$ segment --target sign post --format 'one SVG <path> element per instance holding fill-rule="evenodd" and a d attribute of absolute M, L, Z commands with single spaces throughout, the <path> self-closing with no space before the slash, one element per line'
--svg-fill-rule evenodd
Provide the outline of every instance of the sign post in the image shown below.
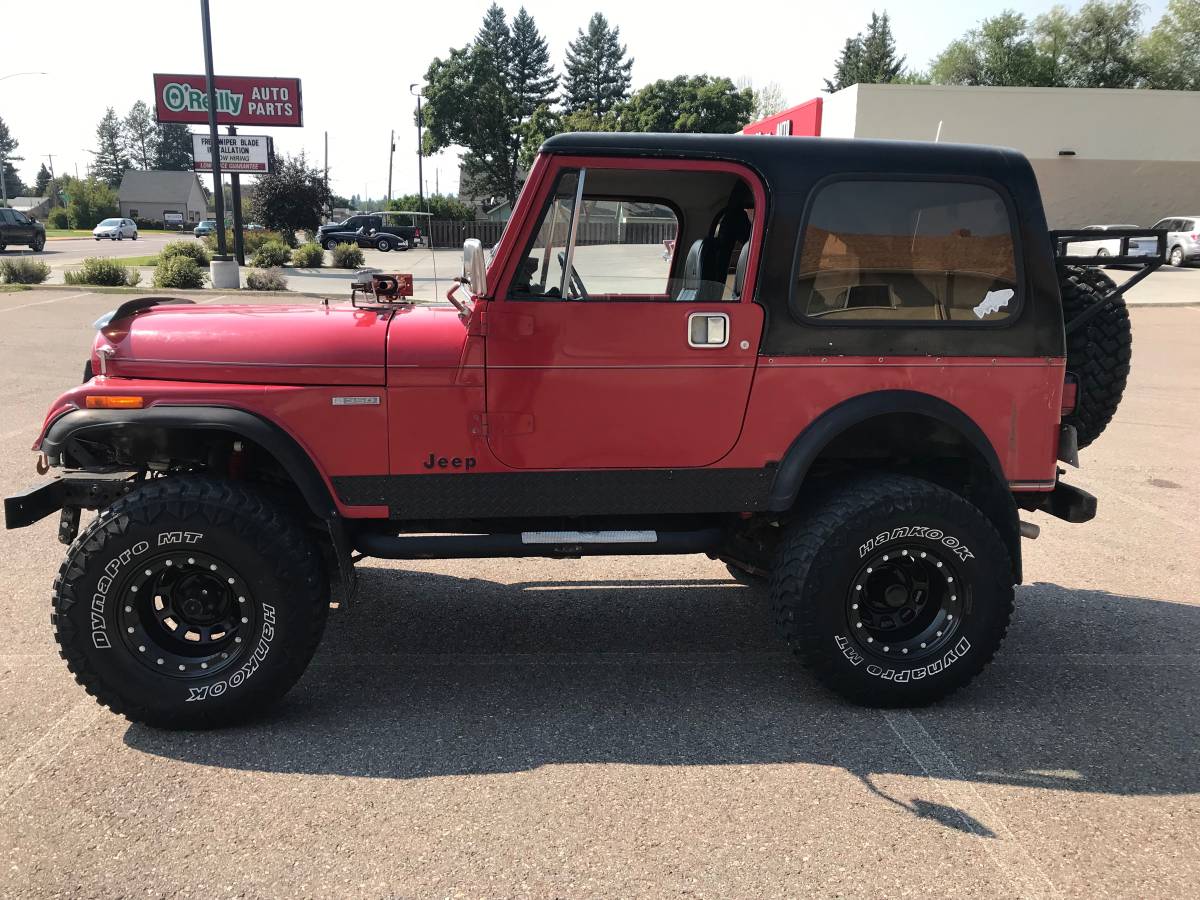
<path fill-rule="evenodd" d="M 216 88 L 214 83 L 210 17 L 208 0 L 200 0 L 206 77 L 207 101 L 207 115 L 210 137 L 213 147 L 219 147 L 217 116 Z M 214 184 L 214 201 L 218 226 L 217 235 L 217 261 L 223 262 L 228 261 L 228 257 L 224 231 L 224 202 L 219 151 L 212 154 L 212 168 Z"/>
<path fill-rule="evenodd" d="M 240 176 L 237 171 L 231 171 L 231 198 L 233 206 L 233 223 L 234 253 L 239 265 L 245 266 L 244 241 L 241 203 Z M 231 136 L 237 136 L 237 131 L 235 126 L 230 125 L 227 130 Z M 220 152 L 218 147 L 218 152 L 213 155 L 219 156 Z"/>

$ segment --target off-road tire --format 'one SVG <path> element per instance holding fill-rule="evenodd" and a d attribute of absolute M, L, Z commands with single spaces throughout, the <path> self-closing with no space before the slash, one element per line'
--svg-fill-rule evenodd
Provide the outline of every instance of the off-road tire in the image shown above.
<path fill-rule="evenodd" d="M 328 589 L 318 548 L 292 515 L 252 488 L 216 479 L 186 476 L 151 480 L 102 512 L 71 547 L 54 583 L 52 620 L 61 654 L 77 681 L 102 704 L 133 721 L 168 729 L 217 727 L 250 718 L 281 698 L 302 675 L 320 640 L 328 610 Z M 212 643 L 190 644 L 205 629 L 158 607 L 163 600 L 187 610 L 199 583 L 215 597 L 228 586 L 226 618 L 211 616 Z M 181 637 L 159 621 L 165 614 L 171 627 L 189 630 Z M 229 621 L 227 633 L 214 630 Z"/>
<path fill-rule="evenodd" d="M 1013 611 L 1014 593 L 1010 556 L 996 528 L 978 509 L 954 492 L 914 477 L 880 474 L 849 480 L 831 491 L 785 531 L 771 581 L 771 602 L 779 630 L 800 660 L 824 685 L 857 704 L 880 707 L 915 707 L 935 702 L 971 681 L 993 657 L 1005 635 Z M 898 624 L 905 610 L 883 604 L 896 625 L 864 624 L 879 597 L 888 597 L 893 577 L 905 572 L 927 573 L 924 606 L 916 589 L 909 592 L 914 611 L 908 625 Z"/>
<path fill-rule="evenodd" d="M 1069 324 L 1074 318 L 1097 303 L 1103 303 L 1102 309 L 1081 327 L 1067 335 L 1067 371 L 1077 376 L 1078 388 L 1075 410 L 1062 420 L 1076 428 L 1079 448 L 1084 448 L 1095 441 L 1115 416 L 1128 380 L 1132 353 L 1132 332 L 1127 308 L 1122 297 L 1104 301 L 1103 296 L 1116 285 L 1105 273 L 1093 268 L 1068 267 L 1060 284 L 1065 324 Z"/>

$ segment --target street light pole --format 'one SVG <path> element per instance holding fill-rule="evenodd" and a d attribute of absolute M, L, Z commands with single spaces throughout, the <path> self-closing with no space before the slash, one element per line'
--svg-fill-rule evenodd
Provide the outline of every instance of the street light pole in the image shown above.
<path fill-rule="evenodd" d="M 200 0 L 208 106 L 211 160 L 214 183 L 214 195 L 217 223 L 217 260 L 229 261 L 225 237 L 224 205 L 223 188 L 219 150 L 220 144 L 217 120 L 217 109 L 213 65 L 210 17 L 208 0 Z"/>
<path fill-rule="evenodd" d="M 426 211 L 425 192 L 423 174 L 423 122 L 421 104 L 422 94 L 419 89 L 415 93 L 417 101 L 417 119 L 418 141 L 417 153 L 418 159 L 418 182 L 421 211 Z M 414 93 L 412 88 L 419 88 L 419 83 L 414 83 L 410 86 L 410 94 Z"/>
<path fill-rule="evenodd" d="M 392 197 L 392 186 L 393 164 L 395 145 L 394 130 L 390 131 L 389 154 L 388 185 L 386 198 L 389 205 Z"/>

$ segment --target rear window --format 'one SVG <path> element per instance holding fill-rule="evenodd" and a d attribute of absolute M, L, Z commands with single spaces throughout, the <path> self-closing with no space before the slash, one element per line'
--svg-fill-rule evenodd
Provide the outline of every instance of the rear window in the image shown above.
<path fill-rule="evenodd" d="M 791 304 L 792 315 L 826 323 L 848 322 L 999 323 L 1016 315 L 1019 286 L 1012 223 L 1008 207 L 998 193 L 986 185 L 961 182 L 859 180 L 832 182 L 817 190 L 801 238 L 797 278 Z"/>

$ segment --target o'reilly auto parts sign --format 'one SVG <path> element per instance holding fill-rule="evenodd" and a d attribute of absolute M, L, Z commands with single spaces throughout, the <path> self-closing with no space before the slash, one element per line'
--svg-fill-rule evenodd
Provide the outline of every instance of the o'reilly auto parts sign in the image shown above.
<path fill-rule="evenodd" d="M 271 139 L 266 135 L 240 135 L 219 136 L 220 164 L 223 173 L 239 173 L 262 174 L 270 171 Z M 208 134 L 193 133 L 194 170 L 198 172 L 212 172 L 211 138 Z"/>
<path fill-rule="evenodd" d="M 298 78 L 214 76 L 218 124 L 235 125 L 285 126 L 302 126 L 301 87 Z M 156 119 L 160 122 L 208 124 L 208 97 L 205 77 L 201 75 L 156 74 L 154 76 Z"/>

